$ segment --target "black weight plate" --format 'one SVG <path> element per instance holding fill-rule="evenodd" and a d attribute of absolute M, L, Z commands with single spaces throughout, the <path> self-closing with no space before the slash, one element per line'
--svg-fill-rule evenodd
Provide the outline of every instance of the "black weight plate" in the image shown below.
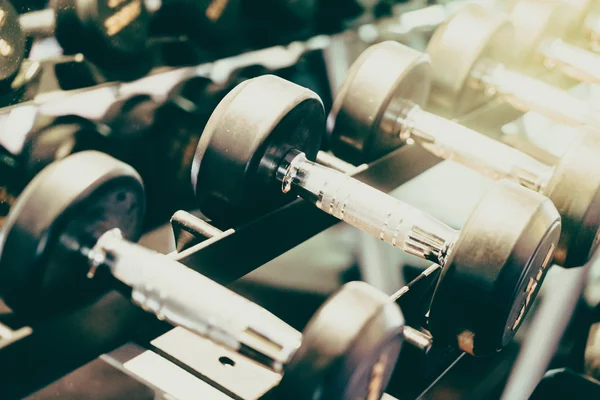
<path fill-rule="evenodd" d="M 0 0 L 0 10 L 2 13 L 0 20 L 0 93 L 10 91 L 12 82 L 17 74 L 25 57 L 26 45 L 26 38 L 20 27 L 19 23 L 18 14 L 10 2 L 6 0 Z"/>
<path fill-rule="evenodd" d="M 183 80 L 173 87 L 169 92 L 167 96 L 168 102 L 172 103 L 182 110 L 190 114 L 206 115 L 211 113 L 225 94 L 221 85 L 215 84 L 210 78 L 199 76 L 195 76 Z"/>
<path fill-rule="evenodd" d="M 93 86 L 99 84 L 102 80 L 93 70 L 89 62 L 85 60 L 79 61 L 72 61 L 57 63 L 52 66 L 58 83 L 61 89 L 66 91 L 79 89 Z"/>
<path fill-rule="evenodd" d="M 314 21 L 318 8 L 318 0 L 244 0 L 244 13 L 246 18 L 250 18 L 264 22 L 270 22 L 279 25 L 286 25 L 291 28 L 303 24 L 310 24 Z"/>
<path fill-rule="evenodd" d="M 27 135 L 21 155 L 21 167 L 25 180 L 22 187 L 45 167 L 54 162 L 65 158 L 74 153 L 89 150 L 105 151 L 107 147 L 107 140 L 95 123 L 76 116 L 66 116 L 55 120 L 49 125 L 36 129 Z"/>
<path fill-rule="evenodd" d="M 283 377 L 278 389 L 281 398 L 292 400 L 318 399 L 339 400 L 362 399 L 380 399 L 393 372 L 403 339 L 404 318 L 397 305 L 386 295 L 363 282 L 353 282 L 345 285 L 329 299 L 315 314 L 303 332 L 302 344 L 285 368 Z"/>
<path fill-rule="evenodd" d="M 426 55 L 396 42 L 387 41 L 372 46 L 362 53 L 352 66 L 334 102 L 330 116 L 330 123 L 334 123 L 331 138 L 333 152 L 352 163 L 370 162 L 399 147 L 402 143 L 399 132 L 399 125 L 396 120 L 406 108 L 415 105 L 423 106 L 426 102 L 431 84 L 431 69 Z"/>
<path fill-rule="evenodd" d="M 269 74 L 277 75 L 274 71 L 261 64 L 253 64 L 242 67 L 234 69 L 231 73 L 227 81 L 235 86 L 236 86 L 246 80 Z"/>
<path fill-rule="evenodd" d="M 292 149 L 303 151 L 309 159 L 315 159 L 323 137 L 325 122 L 323 105 L 317 95 L 311 91 L 272 75 L 266 75 L 241 83 L 223 99 L 211 116 L 200 139 L 192 167 L 192 183 L 202 212 L 212 218 L 231 222 L 254 217 L 282 204 L 291 197 L 282 195 L 281 184 L 275 178 L 276 169 L 285 155 Z"/>
<path fill-rule="evenodd" d="M 116 67 L 122 64 L 136 62 L 148 49 L 149 15 L 143 0 L 55 0 L 53 4 L 56 14 L 56 22 L 55 35 L 59 43 L 67 54 L 83 53 L 88 59 L 102 68 L 107 66 Z"/>
<path fill-rule="evenodd" d="M 224 47 L 233 47 L 243 39 L 243 25 L 240 0 L 165 0 L 157 13 L 153 22 L 157 34 L 163 34 L 173 35 L 182 34 L 205 48 L 217 51 L 222 51 Z"/>
<path fill-rule="evenodd" d="M 14 204 L 5 223 L 0 245 L 0 292 L 10 307 L 29 311 L 53 304 L 60 304 L 67 299 L 86 292 L 91 287 L 86 283 L 87 263 L 81 253 L 81 246 L 90 246 L 105 232 L 113 228 L 119 228 L 126 239 L 137 240 L 141 233 L 145 204 L 143 185 L 139 176 L 131 167 L 104 154 L 92 150 L 78 153 L 50 165 L 37 175 L 25 189 Z"/>
<path fill-rule="evenodd" d="M 446 264 L 443 269 L 431 304 L 429 326 L 435 340 L 450 343 L 471 354 L 478 356 L 493 354 L 506 346 L 515 334 L 539 291 L 560 236 L 560 217 L 555 207 L 546 197 L 507 181 L 500 181 L 482 197 L 462 229 L 459 238 L 450 251 Z"/>
<path fill-rule="evenodd" d="M 600 138 L 595 130 L 582 129 L 581 134 L 569 148 L 556 167 L 552 176 L 544 192 L 553 202 L 561 214 L 562 222 L 562 229 L 561 238 L 554 258 L 556 263 L 565 267 L 578 267 L 587 263 L 592 257 L 596 251 L 600 242 Z"/>

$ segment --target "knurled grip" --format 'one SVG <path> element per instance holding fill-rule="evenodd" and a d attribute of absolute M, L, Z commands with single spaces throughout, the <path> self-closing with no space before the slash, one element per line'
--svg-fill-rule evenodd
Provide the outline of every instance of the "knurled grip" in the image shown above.
<path fill-rule="evenodd" d="M 321 210 L 398 248 L 422 258 L 438 263 L 443 263 L 443 259 L 449 247 L 456 237 L 456 232 L 436 219 L 401 201 L 340 172 L 309 161 L 301 152 L 293 157 L 280 175 L 284 191 L 294 188 L 300 196 L 312 202 Z"/>
<path fill-rule="evenodd" d="M 155 314 L 159 318 L 180 326 L 236 351 L 243 351 L 246 346 L 270 361 L 269 366 L 278 371 L 300 344 L 301 334 L 261 307 L 185 266 L 163 255 L 122 239 L 116 235 L 109 232 L 101 237 L 92 252 L 106 254 L 109 266 L 114 276 L 132 288 L 132 300 L 145 310 Z"/>
<path fill-rule="evenodd" d="M 508 179 L 515 181 L 519 184 L 535 191 L 541 191 L 553 172 L 552 168 L 517 150 L 450 120 L 422 110 L 419 106 L 414 105 L 411 109 L 398 119 L 400 137 L 406 140 L 412 139 L 440 158 L 449 159 L 473 169 L 495 180 Z"/>
<path fill-rule="evenodd" d="M 524 112 L 534 111 L 556 122 L 572 126 L 591 125 L 598 126 L 599 122 L 592 108 L 585 102 L 580 100 L 563 90 L 552 86 L 544 82 L 511 70 L 500 64 L 492 62 L 483 62 L 477 67 L 486 71 L 482 73 L 476 73 L 477 79 L 484 85 L 484 89 L 491 95 L 496 94 L 501 95 L 503 99 L 515 108 Z"/>

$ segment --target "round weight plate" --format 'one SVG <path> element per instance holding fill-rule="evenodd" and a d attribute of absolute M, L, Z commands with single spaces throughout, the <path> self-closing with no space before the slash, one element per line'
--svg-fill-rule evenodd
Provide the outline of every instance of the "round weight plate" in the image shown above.
<path fill-rule="evenodd" d="M 302 21 L 309 24 L 314 18 L 318 9 L 318 0 L 270 0 L 273 4 L 275 10 L 280 10 L 281 14 L 285 16 L 285 18 L 291 22 L 298 21 Z"/>
<path fill-rule="evenodd" d="M 130 62 L 135 61 L 144 54 L 148 46 L 149 14 L 143 0 L 55 0 L 53 6 L 56 13 L 56 25 L 55 34 L 58 41 L 66 53 L 83 53 L 88 59 L 102 68 L 107 66 L 114 67 Z"/>
<path fill-rule="evenodd" d="M 10 91 L 12 82 L 19 71 L 25 55 L 26 38 L 20 27 L 19 23 L 18 14 L 10 2 L 6 0 L 0 0 L 0 93 Z"/>
<path fill-rule="evenodd" d="M 289 29 L 303 25 L 311 24 L 314 20 L 318 9 L 318 2 L 315 0 L 261 0 L 257 1 L 248 1 L 244 3 L 244 14 L 246 18 L 250 18 L 260 23 L 267 23 L 285 26 Z"/>
<path fill-rule="evenodd" d="M 507 16 L 500 12 L 483 7 L 476 4 L 470 4 L 461 8 L 435 31 L 429 43 L 427 51 L 430 56 L 433 80 L 430 101 L 437 106 L 449 112 L 454 116 L 460 116 L 476 107 L 487 99 L 486 94 L 469 84 L 473 68 L 482 60 L 489 59 L 501 62 L 509 62 L 513 52 L 514 38 L 513 30 Z"/>
<path fill-rule="evenodd" d="M 434 337 L 448 342 L 473 355 L 480 356 L 491 354 L 501 350 L 511 340 L 532 304 L 540 288 L 560 236 L 560 216 L 550 200 L 539 194 L 507 181 L 500 181 L 485 194 L 465 224 L 457 241 L 452 248 L 437 285 L 430 311 L 430 328 Z"/>
<path fill-rule="evenodd" d="M 404 319 L 397 305 L 385 294 L 362 282 L 353 282 L 345 285 L 322 306 L 313 317 L 303 333 L 302 344 L 285 368 L 283 377 L 278 389 L 281 398 L 290 399 L 328 399 L 332 400 L 361 399 L 380 399 L 393 372 L 403 339 L 402 333 L 404 324 Z"/>
<path fill-rule="evenodd" d="M 77 116 L 65 116 L 54 120 L 47 125 L 34 129 L 26 138 L 21 156 L 23 173 L 26 181 L 23 186 L 49 164 L 75 153 L 87 150 L 95 150 L 102 151 L 108 148 L 107 139 L 100 131 L 100 127 L 93 122 Z"/>
<path fill-rule="evenodd" d="M 597 132 L 587 130 L 583 130 L 580 137 L 571 145 L 558 164 L 544 192 L 553 202 L 557 208 L 562 218 L 562 232 L 560 241 L 554 257 L 557 264 L 566 267 L 576 267 L 581 266 L 588 262 L 598 247 L 600 240 L 600 139 Z"/>
<path fill-rule="evenodd" d="M 425 104 L 430 88 L 431 71 L 426 55 L 396 42 L 387 41 L 372 46 L 363 52 L 351 68 L 335 100 L 330 116 L 334 124 L 332 135 L 332 150 L 341 157 L 356 164 L 371 161 L 400 146 L 399 128 L 396 122 L 397 117 L 401 115 L 403 110 L 415 104 L 421 105 Z"/>
<path fill-rule="evenodd" d="M 210 78 L 198 76 L 194 76 L 183 80 L 174 86 L 169 92 L 167 96 L 170 103 L 173 103 L 183 110 L 191 114 L 201 113 L 199 109 L 206 101 L 206 95 L 207 91 L 210 91 L 209 98 L 216 91 L 212 88 L 218 87 Z"/>
<path fill-rule="evenodd" d="M 16 309 L 34 309 L 42 304 L 58 302 L 71 294 L 85 291 L 86 259 L 81 255 L 82 247 L 91 246 L 105 232 L 113 228 L 119 228 L 126 239 L 137 240 L 141 233 L 145 204 L 143 185 L 139 176 L 131 167 L 102 153 L 90 151 L 74 154 L 45 168 L 29 184 L 15 202 L 4 225 L 4 233 L 0 241 L 0 289 L 8 305 Z"/>
<path fill-rule="evenodd" d="M 244 23 L 242 19 L 241 0 L 165 0 L 154 17 L 153 25 L 156 31 L 172 35 L 182 34 L 188 37 L 193 41 L 200 44 L 202 48 L 207 48 L 218 51 L 222 51 L 224 46 L 229 47 L 237 43 L 242 39 Z"/>
<path fill-rule="evenodd" d="M 305 153 L 309 159 L 314 160 L 319 149 L 324 133 L 325 119 L 323 106 L 319 98 L 314 92 L 272 75 L 266 75 L 243 82 L 231 91 L 219 104 L 211 116 L 200 139 L 192 167 L 192 182 L 202 212 L 214 219 L 231 222 L 243 217 L 251 218 L 283 203 L 288 197 L 282 195 L 281 185 L 275 178 L 276 169 L 283 158 L 291 149 L 297 149 Z"/>
<path fill-rule="evenodd" d="M 511 14 L 511 20 L 513 24 L 515 35 L 518 40 L 514 42 L 518 60 L 523 63 L 529 61 L 534 57 L 538 56 L 538 49 L 544 39 L 549 38 L 562 38 L 567 32 L 569 21 L 568 7 L 564 4 L 559 2 L 532 0 L 519 0 L 515 6 Z"/>

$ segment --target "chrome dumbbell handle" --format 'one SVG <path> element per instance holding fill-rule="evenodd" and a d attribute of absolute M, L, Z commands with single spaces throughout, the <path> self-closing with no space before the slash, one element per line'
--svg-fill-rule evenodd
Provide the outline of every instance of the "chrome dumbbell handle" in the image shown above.
<path fill-rule="evenodd" d="M 500 143 L 488 137 L 448 119 L 430 113 L 423 110 L 416 104 L 405 108 L 401 114 L 396 120 L 397 128 L 401 139 L 408 141 L 413 140 L 440 158 L 452 160 L 483 173 L 495 180 L 509 179 L 535 191 L 542 191 L 552 174 L 553 168 L 538 161 L 509 146 Z"/>
<path fill-rule="evenodd" d="M 534 111 L 556 122 L 573 126 L 589 125 L 600 126 L 600 122 L 589 105 L 566 92 L 543 82 L 507 68 L 502 64 L 487 60 L 479 63 L 473 71 L 471 84 L 477 87 L 482 87 L 490 96 L 499 95 L 507 102 L 517 109 L 524 112 Z"/>
<path fill-rule="evenodd" d="M 542 57 L 544 65 L 549 69 L 558 68 L 566 75 L 576 80 L 585 82 L 596 83 L 600 82 L 600 56 L 581 48 L 576 47 L 556 38 L 551 38 L 542 42 L 539 47 L 538 52 Z"/>
<path fill-rule="evenodd" d="M 27 35 L 44 37 L 53 35 L 56 24 L 56 14 L 53 8 L 49 8 L 41 10 L 30 11 L 20 15 L 19 18 L 19 24 L 21 28 Z"/>
<path fill-rule="evenodd" d="M 443 265 L 449 250 L 457 237 L 457 232 L 434 218 L 392 197 L 340 172 L 307 160 L 303 152 L 290 151 L 277 172 L 277 177 L 282 183 L 283 193 L 293 189 L 300 196 L 316 205 L 321 210 L 396 247 L 416 256 Z"/>
<path fill-rule="evenodd" d="M 123 239 L 117 229 L 104 234 L 87 255 L 94 267 L 105 265 L 109 267 L 113 276 L 132 288 L 132 300 L 145 310 L 154 314 L 161 319 L 182 327 L 251 358 L 277 372 L 281 372 L 282 368 L 299 346 L 301 341 L 301 334 L 267 311 L 224 287 L 162 254 L 157 253 Z"/>

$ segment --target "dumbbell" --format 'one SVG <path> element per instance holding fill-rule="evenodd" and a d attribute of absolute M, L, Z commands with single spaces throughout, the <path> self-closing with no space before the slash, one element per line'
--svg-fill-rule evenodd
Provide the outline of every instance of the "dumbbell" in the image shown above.
<path fill-rule="evenodd" d="M 434 218 L 396 199 L 335 170 L 313 162 L 319 149 L 325 126 L 324 108 L 318 96 L 309 90 L 274 76 L 267 75 L 246 81 L 239 85 L 222 100 L 211 116 L 200 139 L 192 168 L 192 179 L 201 212 L 214 220 L 225 220 L 241 216 L 251 216 L 266 212 L 290 199 L 289 194 L 298 195 L 321 210 L 407 252 L 440 265 L 443 271 L 430 312 L 432 335 L 442 341 L 448 341 L 471 354 L 481 355 L 496 351 L 506 345 L 518 328 L 540 286 L 560 234 L 560 217 L 551 202 L 543 196 L 506 181 L 499 183 L 483 197 L 461 231 L 457 232 Z M 289 221 L 290 229 L 303 221 Z"/>
<path fill-rule="evenodd" d="M 155 3 L 151 30 L 154 36 L 168 35 L 166 36 L 182 35 L 186 36 L 193 42 L 204 48 L 213 51 L 221 52 L 225 49 L 238 46 L 244 35 L 244 25 L 241 0 L 160 0 Z"/>
<path fill-rule="evenodd" d="M 388 41 L 372 46 L 361 55 L 351 68 L 332 109 L 329 125 L 333 125 L 331 140 L 334 153 L 353 163 L 369 162 L 409 141 L 417 143 L 438 157 L 453 160 L 478 171 L 496 180 L 509 179 L 526 188 L 538 192 L 553 201 L 562 216 L 561 240 L 554 255 L 556 263 L 566 267 L 577 267 L 585 264 L 597 249 L 600 235 L 600 137 L 596 132 L 580 129 L 581 133 L 556 165 L 547 165 L 513 148 L 447 119 L 425 111 L 421 108 L 427 101 L 431 84 L 432 71 L 426 55 L 396 42 Z"/>
<path fill-rule="evenodd" d="M 280 43 L 285 39 L 280 36 L 285 35 L 294 37 L 294 33 L 305 32 L 314 25 L 319 4 L 319 0 L 242 0 L 242 4 L 243 14 L 245 22 L 248 26 L 248 33 L 257 38 L 252 42 L 265 43 L 263 42 Z M 274 37 L 275 33 L 279 33 L 278 37 Z"/>
<path fill-rule="evenodd" d="M 26 111 L 26 105 L 22 112 L 18 112 L 7 118 L 12 121 L 4 125 L 2 129 L 12 133 L 0 141 L 0 151 L 7 152 L 0 159 L 0 202 L 2 206 L 0 216 L 6 215 L 16 197 L 20 193 L 36 174 L 52 162 L 62 159 L 74 153 L 87 150 L 97 150 L 107 152 L 112 148 L 107 136 L 109 127 L 74 115 L 67 115 L 59 117 L 47 117 L 37 118 L 33 121 L 27 121 L 34 116 Z M 28 123 L 31 125 L 24 131 L 18 131 Z"/>
<path fill-rule="evenodd" d="M 567 43 L 562 39 L 567 36 L 572 23 L 567 5 L 556 1 L 532 0 L 519 0 L 515 5 L 510 15 L 515 31 L 518 59 L 519 64 L 526 66 L 531 63 L 542 66 L 549 70 L 558 69 L 564 74 L 578 81 L 593 83 L 600 83 L 600 56 Z"/>
<path fill-rule="evenodd" d="M 496 96 L 522 112 L 535 111 L 557 122 L 574 126 L 598 124 L 598 119 L 591 107 L 585 102 L 579 100 L 562 90 L 509 68 L 506 63 L 510 61 L 516 41 L 508 16 L 475 4 L 467 4 L 441 25 L 434 33 L 429 43 L 427 51 L 430 57 L 433 74 L 433 84 L 430 100 L 432 104 L 453 116 L 461 116 L 487 102 L 492 96 Z"/>
<path fill-rule="evenodd" d="M 0 47 L 3 63 L 0 69 L 0 87 L 4 92 L 9 89 L 26 55 L 26 41 L 28 37 L 45 37 L 54 35 L 66 54 L 76 54 L 81 53 L 111 79 L 125 80 L 138 78 L 148 71 L 151 65 L 147 52 L 149 16 L 143 0 L 54 0 L 50 8 L 18 15 L 9 0 L 1 0 L 0 5 L 0 32 L 2 36 Z"/>
<path fill-rule="evenodd" d="M 49 111 L 44 104 L 36 108 L 29 105 L 18 106 L 12 109 L 4 119 L 3 130 L 13 132 L 10 136 L 0 137 L 0 147 L 8 150 L 7 158 L 0 158 L 0 165 L 6 166 L 6 171 L 0 171 L 4 178 L 0 184 L 7 191 L 0 191 L 0 200 L 4 209 L 12 203 L 10 198 L 18 195 L 32 178 L 46 166 L 71 154 L 85 150 L 96 150 L 104 152 L 133 166 L 142 176 L 146 184 L 149 212 L 147 222 L 151 225 L 167 218 L 178 209 L 194 207 L 195 203 L 194 195 L 189 182 L 189 174 L 194 152 L 204 125 L 219 101 L 234 85 L 232 80 L 237 81 L 237 76 L 218 84 L 208 78 L 196 76 L 182 78 L 159 99 L 145 94 L 133 94 L 115 99 L 115 94 L 105 87 L 81 93 L 49 105 Z M 94 103 L 93 112 L 80 112 L 77 106 L 79 102 Z"/>
<path fill-rule="evenodd" d="M 262 308 L 174 260 L 133 243 L 140 235 L 144 211 L 143 185 L 139 176 L 131 167 L 104 154 L 92 151 L 78 153 L 51 165 L 38 174 L 18 199 L 9 215 L 0 244 L 0 285 L 6 301 L 18 311 L 48 307 L 42 302 L 60 294 L 69 299 L 75 290 L 86 290 L 86 281 L 103 271 L 128 287 L 133 302 L 161 319 L 182 327 L 247 357 L 261 365 L 283 375 L 279 389 L 287 399 L 315 399 L 318 395 L 330 399 L 380 398 L 389 380 L 403 341 L 404 320 L 399 308 L 388 296 L 364 283 L 356 282 L 345 285 L 329 298 L 313 317 L 302 334 Z"/>

